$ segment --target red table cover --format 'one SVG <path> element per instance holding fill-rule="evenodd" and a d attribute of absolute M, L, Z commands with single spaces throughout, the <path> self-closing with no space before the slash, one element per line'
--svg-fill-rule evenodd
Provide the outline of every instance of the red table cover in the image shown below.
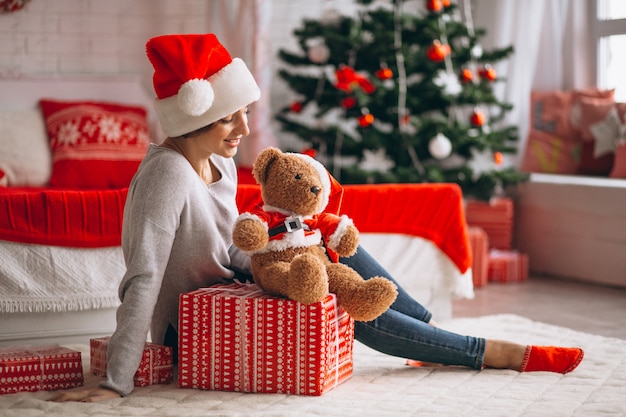
<path fill-rule="evenodd" d="M 228 391 L 267 393 L 280 393 L 304 395 L 322 395 L 347 379 L 352 375 L 353 364 L 352 359 L 354 322 L 343 309 L 337 307 L 335 295 L 330 294 L 321 302 L 306 305 L 293 301 L 268 295 L 255 285 L 232 284 L 201 289 L 181 295 L 179 313 L 179 348 L 178 387 Z"/>
<path fill-rule="evenodd" d="M 394 184 L 348 185 L 342 187 L 335 185 L 326 211 L 345 214 L 351 217 L 362 233 L 398 233 L 416 236 L 430 240 L 447 255 L 463 274 L 471 265 L 471 256 L 464 214 L 461 188 L 454 184 Z M 120 245 L 123 210 L 128 189 L 110 190 L 89 190 L 21 189 L 0 189 L 0 239 L 24 243 L 77 247 L 103 247 Z M 262 204 L 259 185 L 239 184 L 237 202 L 240 212 L 249 211 Z"/>
<path fill-rule="evenodd" d="M 86 190 L 63 190 L 48 188 L 0 188 L 0 239 L 10 241 L 23 243 L 73 247 L 100 247 L 119 246 L 121 242 L 121 231 L 124 206 L 128 189 Z"/>

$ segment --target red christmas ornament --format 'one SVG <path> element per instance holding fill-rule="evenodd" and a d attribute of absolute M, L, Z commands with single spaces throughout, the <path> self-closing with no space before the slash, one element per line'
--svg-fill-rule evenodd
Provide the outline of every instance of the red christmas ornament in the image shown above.
<path fill-rule="evenodd" d="M 385 67 L 376 71 L 375 76 L 381 80 L 387 80 L 392 78 L 393 76 L 393 72 L 390 68 Z"/>
<path fill-rule="evenodd" d="M 451 0 L 442 0 L 442 5 L 446 8 L 450 7 L 451 5 Z"/>
<path fill-rule="evenodd" d="M 472 125 L 478 127 L 480 127 L 484 125 L 486 121 L 486 117 L 484 113 L 480 110 L 479 109 L 475 109 L 472 114 L 470 120 Z"/>
<path fill-rule="evenodd" d="M 495 81 L 497 77 L 496 70 L 492 67 L 487 65 L 479 70 L 479 75 L 480 77 L 489 81 Z"/>
<path fill-rule="evenodd" d="M 474 76 L 474 75 L 471 69 L 467 68 L 463 68 L 465 69 L 462 69 L 460 78 L 463 83 L 467 83 L 471 82 Z"/>
<path fill-rule="evenodd" d="M 299 113 L 303 110 L 303 106 L 302 102 L 295 102 L 291 104 L 290 109 L 291 111 L 295 113 Z"/>
<path fill-rule="evenodd" d="M 434 62 L 439 62 L 443 61 L 448 54 L 450 54 L 450 46 L 446 44 L 441 44 L 440 40 L 434 40 L 431 46 L 427 50 L 427 58 Z"/>
<path fill-rule="evenodd" d="M 495 152 L 494 155 L 494 161 L 496 164 L 497 165 L 501 165 L 503 162 L 504 157 L 503 156 L 502 152 Z"/>
<path fill-rule="evenodd" d="M 355 98 L 351 96 L 349 96 L 345 98 L 340 102 L 341 107 L 347 109 L 353 108 L 356 104 L 357 102 Z"/>
<path fill-rule="evenodd" d="M 358 122 L 361 127 L 367 127 L 371 125 L 374 121 L 374 117 L 372 114 L 368 113 L 363 115 L 358 118 Z"/>
<path fill-rule="evenodd" d="M 439 12 L 443 9 L 443 4 L 442 0 L 426 0 L 426 5 L 427 9 L 433 12 Z"/>
<path fill-rule="evenodd" d="M 335 87 L 343 91 L 350 92 L 356 87 L 360 87 L 365 93 L 370 94 L 375 91 L 375 87 L 365 76 L 358 74 L 353 68 L 343 65 L 335 71 L 337 81 Z"/>

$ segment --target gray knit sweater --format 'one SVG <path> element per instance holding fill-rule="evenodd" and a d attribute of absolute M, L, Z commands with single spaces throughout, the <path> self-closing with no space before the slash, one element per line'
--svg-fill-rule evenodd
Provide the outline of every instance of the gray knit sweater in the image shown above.
<path fill-rule="evenodd" d="M 130 185 L 124 213 L 122 244 L 127 269 L 119 288 L 119 295 L 122 303 L 117 312 L 117 327 L 111 339 L 107 354 L 107 381 L 101 385 L 127 396 L 133 389 L 133 376 L 138 366 L 149 329 L 153 343 L 162 343 L 169 323 L 177 330 L 179 294 L 212 285 L 232 276 L 230 254 L 232 226 L 238 213 L 236 205 L 236 168 L 233 160 L 214 155 L 210 158 L 222 175 L 219 181 L 207 186 L 184 157 L 177 152 L 152 145 L 147 153 Z"/>

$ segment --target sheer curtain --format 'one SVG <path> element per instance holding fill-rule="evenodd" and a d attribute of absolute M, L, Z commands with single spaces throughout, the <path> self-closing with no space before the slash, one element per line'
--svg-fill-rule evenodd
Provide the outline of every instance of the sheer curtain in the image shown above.
<path fill-rule="evenodd" d="M 269 146 L 277 146 L 277 142 L 272 132 L 271 125 L 270 87 L 272 78 L 270 42 L 270 24 L 272 9 L 272 0 L 209 0 L 211 6 L 209 10 L 209 31 L 215 33 L 233 56 L 244 60 L 253 74 L 261 90 L 261 99 L 250 108 L 249 123 L 251 132 L 250 136 L 242 141 L 237 157 L 237 162 L 240 166 L 251 167 L 259 151 Z"/>
<path fill-rule="evenodd" d="M 484 28 L 488 33 L 481 43 L 485 49 L 513 45 L 515 50 L 508 61 L 496 65 L 496 71 L 507 80 L 497 85 L 495 91 L 500 98 L 513 104 L 514 108 L 508 115 L 506 123 L 519 126 L 518 155 L 508 162 L 519 167 L 524 152 L 529 124 L 530 92 L 534 90 L 585 88 L 595 85 L 592 69 L 595 61 L 590 52 L 591 41 L 589 16 L 593 16 L 590 2 L 582 0 L 471 0 L 473 19 L 476 27 Z"/>

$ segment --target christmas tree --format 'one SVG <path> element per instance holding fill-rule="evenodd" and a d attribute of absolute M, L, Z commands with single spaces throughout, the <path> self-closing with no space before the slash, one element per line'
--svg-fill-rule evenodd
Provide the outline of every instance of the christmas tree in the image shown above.
<path fill-rule="evenodd" d="M 505 80 L 496 74 L 492 65 L 513 53 L 512 47 L 483 51 L 478 41 L 486 32 L 474 28 L 462 17 L 457 5 L 445 0 L 427 0 L 423 9 L 407 11 L 403 0 L 376 1 L 372 0 L 357 0 L 358 11 L 352 16 L 343 16 L 331 9 L 319 20 L 306 20 L 294 31 L 300 50 L 294 53 L 281 48 L 278 56 L 285 65 L 278 73 L 298 98 L 280 110 L 276 117 L 284 131 L 293 134 L 306 144 L 302 148 L 292 150 L 313 154 L 343 183 L 393 183 L 458 182 L 466 196 L 487 199 L 522 181 L 526 177 L 514 169 L 501 167 L 504 154 L 516 152 L 517 127 L 503 125 L 504 116 L 513 106 L 497 99 L 493 91 L 494 83 Z"/>

